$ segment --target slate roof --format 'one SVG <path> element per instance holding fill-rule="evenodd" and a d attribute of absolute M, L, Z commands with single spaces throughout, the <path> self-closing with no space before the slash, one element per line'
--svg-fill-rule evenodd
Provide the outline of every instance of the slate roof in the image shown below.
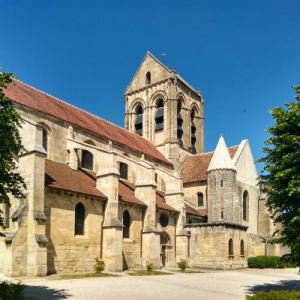
<path fill-rule="evenodd" d="M 141 137 L 122 128 L 74 106 L 55 97 L 38 90 L 18 80 L 14 79 L 12 84 L 9 85 L 4 91 L 6 96 L 16 103 L 29 108 L 33 110 L 50 116 L 57 119 L 65 122 L 75 127 L 89 132 L 103 138 L 110 140 L 114 143 L 143 154 L 170 166 L 172 166 L 172 163 L 164 157 L 162 153 L 149 141 Z"/>
<path fill-rule="evenodd" d="M 211 160 L 214 152 L 207 152 L 209 153 L 204 153 L 193 155 L 189 155 L 184 162 L 183 166 L 181 170 L 181 174 L 183 178 L 183 182 L 184 184 L 205 181 L 207 180 L 207 170 Z M 233 158 L 239 146 L 234 146 L 228 148 L 229 153 L 231 158 Z"/>

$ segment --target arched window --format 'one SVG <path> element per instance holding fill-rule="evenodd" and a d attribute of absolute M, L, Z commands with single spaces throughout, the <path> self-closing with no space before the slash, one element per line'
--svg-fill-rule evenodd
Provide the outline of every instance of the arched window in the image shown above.
<path fill-rule="evenodd" d="M 248 191 L 244 191 L 243 196 L 243 221 L 247 221 L 248 219 L 248 210 L 249 200 L 249 196 Z"/>
<path fill-rule="evenodd" d="M 191 152 L 195 154 L 197 152 L 196 147 L 196 141 L 197 141 L 196 137 L 196 133 L 195 116 L 195 109 L 194 107 L 191 111 Z"/>
<path fill-rule="evenodd" d="M 245 255 L 244 248 L 244 242 L 245 241 L 241 240 L 240 245 L 240 255 L 243 256 Z"/>
<path fill-rule="evenodd" d="M 160 225 L 165 228 L 166 227 L 168 226 L 169 222 L 169 218 L 167 214 L 162 213 L 161 215 L 160 213 L 159 221 Z"/>
<path fill-rule="evenodd" d="M 128 177 L 128 165 L 126 163 L 120 162 L 119 169 L 120 174 L 120 178 L 126 179 L 127 181 Z"/>
<path fill-rule="evenodd" d="M 228 251 L 229 257 L 233 257 L 234 255 L 233 241 L 230 237 L 228 245 Z"/>
<path fill-rule="evenodd" d="M 136 134 L 140 135 L 141 137 L 143 133 L 143 110 L 141 105 L 138 105 L 135 112 L 136 112 L 135 121 L 135 125 L 134 123 L 135 129 Z"/>
<path fill-rule="evenodd" d="M 129 212 L 126 209 L 123 214 L 123 238 L 129 238 L 130 236 L 130 228 L 131 220 Z"/>
<path fill-rule="evenodd" d="M 10 224 L 10 204 L 8 203 L 4 203 L 4 212 L 5 210 L 4 222 L 5 228 L 9 228 Z"/>
<path fill-rule="evenodd" d="M 182 100 L 180 99 L 178 99 L 177 110 L 177 139 L 180 144 L 183 144 L 182 138 L 183 134 L 183 119 L 181 114 L 182 104 Z"/>
<path fill-rule="evenodd" d="M 43 127 L 42 138 L 42 143 L 43 147 L 47 153 L 48 150 L 48 133 L 46 129 L 44 128 Z"/>
<path fill-rule="evenodd" d="M 75 235 L 83 235 L 84 233 L 84 229 L 85 213 L 85 209 L 82 203 L 79 202 L 76 206 L 75 209 Z"/>
<path fill-rule="evenodd" d="M 203 193 L 199 192 L 200 193 L 197 193 L 198 206 L 200 207 L 204 205 L 204 198 Z"/>
<path fill-rule="evenodd" d="M 82 157 L 81 164 L 82 168 L 88 169 L 89 170 L 93 170 L 93 154 L 90 152 L 86 150 L 82 150 Z"/>
<path fill-rule="evenodd" d="M 157 102 L 155 116 L 155 131 L 162 130 L 164 127 L 164 104 L 163 99 L 159 99 Z"/>
<path fill-rule="evenodd" d="M 151 73 L 148 71 L 146 74 L 146 85 L 152 84 L 151 83 Z"/>

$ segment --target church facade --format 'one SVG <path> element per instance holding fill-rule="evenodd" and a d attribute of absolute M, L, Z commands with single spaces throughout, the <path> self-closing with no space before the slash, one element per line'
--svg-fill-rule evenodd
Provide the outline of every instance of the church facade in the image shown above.
<path fill-rule="evenodd" d="M 24 122 L 20 131 L 26 151 L 16 159 L 18 170 L 27 183 L 26 197 L 20 201 L 11 198 L 11 207 L 2 205 L 5 224 L 0 242 L 0 272 L 14 276 L 40 276 L 56 273 L 93 272 L 96 257 L 103 259 L 108 271 L 120 271 L 130 268 L 140 268 L 151 262 L 157 268 L 173 268 L 180 259 L 187 259 L 190 267 L 226 269 L 247 267 L 247 257 L 266 253 L 280 255 L 285 250 L 278 246 L 268 246 L 267 242 L 274 230 L 258 186 L 255 164 L 248 141 L 244 140 L 237 146 L 227 148 L 224 138 L 220 137 L 214 152 L 204 153 L 204 101 L 202 95 L 173 70 L 168 68 L 148 51 L 125 92 L 125 130 L 92 114 L 82 110 L 15 79 L 5 91 L 6 96 L 12 99 Z"/>

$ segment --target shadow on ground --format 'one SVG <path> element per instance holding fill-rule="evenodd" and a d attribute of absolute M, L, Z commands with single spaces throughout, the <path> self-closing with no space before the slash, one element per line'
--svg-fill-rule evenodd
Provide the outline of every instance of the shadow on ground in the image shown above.
<path fill-rule="evenodd" d="M 25 290 L 25 299 L 31 300 L 50 299 L 66 299 L 72 296 L 73 295 L 69 294 L 67 290 L 61 289 L 53 289 L 46 286 L 34 286 L 26 285 Z"/>
<path fill-rule="evenodd" d="M 247 293 L 251 294 L 260 291 L 280 290 L 300 290 L 300 277 L 299 275 L 299 280 L 282 280 L 275 283 L 269 283 L 258 285 L 250 286 L 246 286 L 247 290 Z"/>

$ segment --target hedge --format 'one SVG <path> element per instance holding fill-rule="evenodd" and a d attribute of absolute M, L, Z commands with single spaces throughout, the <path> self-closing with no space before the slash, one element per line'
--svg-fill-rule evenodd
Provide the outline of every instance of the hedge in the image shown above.
<path fill-rule="evenodd" d="M 290 260 L 284 259 L 283 259 L 278 256 L 257 256 L 255 257 L 249 257 L 248 260 L 248 264 L 249 268 L 280 268 L 291 267 L 295 267 L 298 265 Z"/>
<path fill-rule="evenodd" d="M 21 283 L 16 284 L 4 281 L 2 282 L 0 282 L 0 300 L 23 300 L 24 298 L 24 285 L 20 284 Z"/>
<path fill-rule="evenodd" d="M 251 296 L 246 296 L 246 299 L 249 300 L 300 300 L 300 291 L 271 291 L 269 292 L 257 292 L 255 295 Z"/>

